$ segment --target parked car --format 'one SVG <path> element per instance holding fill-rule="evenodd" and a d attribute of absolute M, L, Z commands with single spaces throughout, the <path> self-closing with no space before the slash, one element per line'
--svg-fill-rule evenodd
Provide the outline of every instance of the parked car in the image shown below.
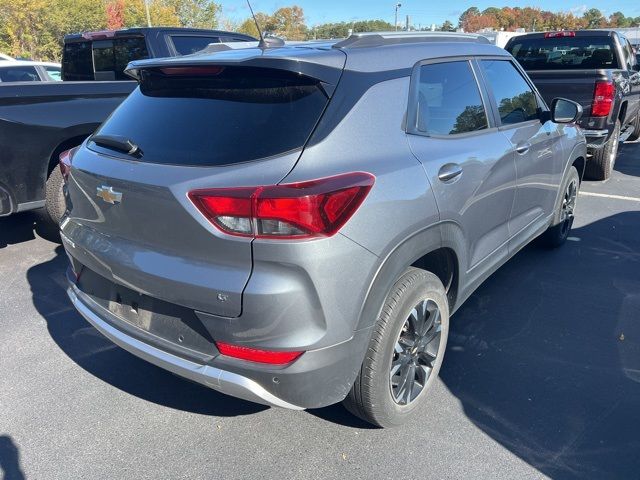
<path fill-rule="evenodd" d="M 61 68 L 60 64 L 48 62 L 43 62 L 16 60 L 11 60 L 4 62 L 0 62 L 0 83 L 25 82 L 56 81 L 61 80 Z"/>
<path fill-rule="evenodd" d="M 0 84 L 0 150 L 4 153 L 0 158 L 0 216 L 45 207 L 50 225 L 56 228 L 63 213 L 62 176 L 56 167 L 60 153 L 78 145 L 100 125 L 123 99 L 135 88 L 136 83 L 122 72 L 129 59 L 173 55 L 187 53 L 223 39 L 230 45 L 252 38 L 241 34 L 208 30 L 169 28 L 141 28 L 121 31 L 91 32 L 66 37 L 63 59 L 63 76 L 66 81 L 55 85 L 37 84 Z M 33 62 L 8 61 L 0 63 L 0 78 L 4 83 L 3 70 L 11 71 L 11 78 L 19 81 L 50 80 L 59 72 L 59 65 Z M 108 79 L 118 81 L 93 82 Z M 68 80 L 91 80 L 85 82 Z M 115 61 L 109 64 L 108 57 Z M 119 81 L 126 78 L 128 82 Z"/>
<path fill-rule="evenodd" d="M 124 69 L 130 61 L 149 58 L 178 56 L 192 54 L 205 48 L 211 43 L 256 41 L 253 37 L 238 33 L 215 30 L 169 27 L 153 27 L 149 28 L 133 28 L 121 30 L 110 30 L 68 35 L 64 37 L 63 62 L 63 80 L 131 80 L 124 73 Z"/>
<path fill-rule="evenodd" d="M 416 35 L 358 34 L 339 42 L 298 44 L 275 48 L 245 48 L 185 57 L 132 62 L 126 70 L 138 79 L 139 86 L 83 145 L 60 158 L 66 182 L 67 209 L 61 224 L 63 243 L 71 262 L 68 293 L 77 310 L 104 335 L 134 354 L 175 373 L 225 393 L 256 402 L 295 409 L 323 407 L 344 400 L 351 412 L 376 425 L 393 426 L 408 420 L 419 405 L 424 405 L 441 365 L 447 341 L 450 314 L 495 270 L 539 234 L 548 246 L 560 246 L 568 237 L 586 155 L 586 141 L 576 124 L 582 108 L 571 100 L 555 99 L 550 110 L 514 58 L 479 35 L 421 33 Z"/>
<path fill-rule="evenodd" d="M 60 153 L 79 144 L 94 131 L 135 87 L 135 82 L 32 82 L 0 84 L 0 160 L 0 217 L 23 211 L 45 207 L 51 224 L 57 226 L 64 210 L 64 199 L 62 195 L 62 177 L 57 167 Z"/>
<path fill-rule="evenodd" d="M 533 33 L 516 37 L 510 40 L 506 48 L 519 62 L 532 79 L 547 102 L 555 97 L 562 96 L 580 103 L 584 111 L 580 124 L 588 140 L 590 157 L 587 163 L 586 176 L 592 179 L 601 180 L 609 178 L 614 166 L 620 142 L 639 139 L 640 133 L 640 68 L 629 42 L 623 35 L 614 31 L 598 30 Z"/>

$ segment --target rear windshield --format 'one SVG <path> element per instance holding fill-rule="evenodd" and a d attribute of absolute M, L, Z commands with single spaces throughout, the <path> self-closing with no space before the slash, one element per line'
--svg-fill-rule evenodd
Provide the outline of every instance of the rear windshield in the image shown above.
<path fill-rule="evenodd" d="M 65 45 L 63 56 L 63 71 L 65 80 L 132 80 L 124 74 L 124 70 L 130 61 L 149 58 L 145 37 L 128 37 L 103 40 L 98 40 L 82 42 L 72 42 Z"/>
<path fill-rule="evenodd" d="M 611 69 L 618 68 L 612 37 L 570 37 L 548 38 L 535 38 L 523 39 L 517 38 L 506 48 L 518 61 L 525 70 L 552 70 L 575 69 Z"/>
<path fill-rule="evenodd" d="M 142 71 L 140 85 L 115 111 L 95 134 L 124 136 L 143 151 L 139 161 L 154 163 L 201 166 L 228 165 L 276 155 L 303 147 L 326 106 L 328 100 L 318 81 L 290 72 L 269 69 L 241 67 L 188 67 L 184 68 L 167 68 Z M 110 152 L 90 142 L 90 149 L 114 155 Z"/>

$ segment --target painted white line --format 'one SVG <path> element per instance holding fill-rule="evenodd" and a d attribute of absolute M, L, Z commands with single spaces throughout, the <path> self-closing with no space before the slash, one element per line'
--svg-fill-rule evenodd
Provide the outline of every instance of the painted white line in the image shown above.
<path fill-rule="evenodd" d="M 624 200 L 629 201 L 640 202 L 640 197 L 633 197 L 617 195 L 613 195 L 597 193 L 581 191 L 579 193 L 580 195 L 598 197 L 614 199 L 619 200 Z"/>

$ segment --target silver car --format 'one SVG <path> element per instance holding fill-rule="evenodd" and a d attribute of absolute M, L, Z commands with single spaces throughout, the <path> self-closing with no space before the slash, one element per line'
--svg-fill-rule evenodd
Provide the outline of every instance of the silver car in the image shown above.
<path fill-rule="evenodd" d="M 230 395 L 260 403 L 294 409 L 318 408 L 343 401 L 351 412 L 378 426 L 399 425 L 423 404 L 443 362 L 450 317 L 480 283 L 535 237 L 550 247 L 562 245 L 569 233 L 586 156 L 584 138 L 575 124 L 581 113 L 578 104 L 557 98 L 550 109 L 512 57 L 477 35 L 358 34 L 339 42 L 312 42 L 272 48 L 236 48 L 220 45 L 193 56 L 132 62 L 127 71 L 140 85 L 83 146 L 60 159 L 66 182 L 67 210 L 60 227 L 70 261 L 68 294 L 78 311 L 103 334 L 128 351 L 170 371 Z"/>

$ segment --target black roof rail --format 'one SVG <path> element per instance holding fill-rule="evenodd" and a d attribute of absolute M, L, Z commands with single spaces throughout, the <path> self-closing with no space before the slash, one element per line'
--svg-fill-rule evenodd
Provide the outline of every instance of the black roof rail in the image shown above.
<path fill-rule="evenodd" d="M 479 34 L 474 34 L 451 32 L 369 32 L 365 33 L 357 33 L 353 34 L 346 39 L 334 44 L 333 47 L 338 49 L 372 47 L 390 45 L 434 42 L 432 43 L 451 42 L 482 43 L 487 44 L 491 43 L 487 38 Z"/>

